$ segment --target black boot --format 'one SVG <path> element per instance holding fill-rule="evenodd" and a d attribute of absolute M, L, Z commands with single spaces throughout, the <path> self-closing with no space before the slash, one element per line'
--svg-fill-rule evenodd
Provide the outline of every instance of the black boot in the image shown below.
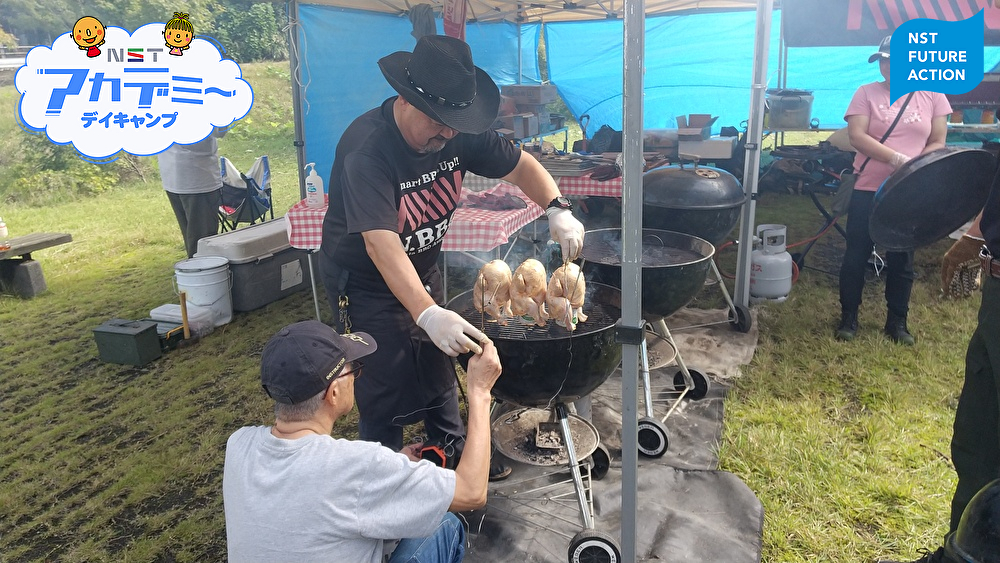
<path fill-rule="evenodd" d="M 844 310 L 842 314 L 840 323 L 834 336 L 839 340 L 848 341 L 853 340 L 858 329 L 858 319 L 857 312 Z"/>
<path fill-rule="evenodd" d="M 900 316 L 895 314 L 890 311 L 888 314 L 886 324 L 884 329 L 885 333 L 892 341 L 897 343 L 911 346 L 915 344 L 915 337 L 908 331 L 906 321 L 906 316 Z"/>

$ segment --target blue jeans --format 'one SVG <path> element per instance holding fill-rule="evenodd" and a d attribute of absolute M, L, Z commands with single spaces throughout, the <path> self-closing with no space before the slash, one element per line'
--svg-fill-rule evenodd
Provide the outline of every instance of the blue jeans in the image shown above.
<path fill-rule="evenodd" d="M 465 530 L 462 524 L 455 514 L 447 512 L 433 535 L 422 538 L 402 539 L 390 557 L 389 563 L 459 563 L 463 560 L 465 551 Z"/>

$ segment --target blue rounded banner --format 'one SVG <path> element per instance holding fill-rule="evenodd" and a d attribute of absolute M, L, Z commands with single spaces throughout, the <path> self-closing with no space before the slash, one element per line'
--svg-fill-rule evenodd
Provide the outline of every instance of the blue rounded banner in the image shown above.
<path fill-rule="evenodd" d="M 910 92 L 917 91 L 928 91 L 949 94 L 960 94 L 969 92 L 983 80 L 984 48 L 984 14 L 981 9 L 977 14 L 965 20 L 953 22 L 922 18 L 910 20 L 900 25 L 892 35 L 890 46 L 890 102 L 894 101 Z"/>

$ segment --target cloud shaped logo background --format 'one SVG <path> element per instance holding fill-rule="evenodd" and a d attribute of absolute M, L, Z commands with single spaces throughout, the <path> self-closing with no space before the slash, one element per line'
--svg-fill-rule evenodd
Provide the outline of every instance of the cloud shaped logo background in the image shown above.
<path fill-rule="evenodd" d="M 236 62 L 223 58 L 216 44 L 196 37 L 182 56 L 169 56 L 163 37 L 164 23 L 150 23 L 130 34 L 121 27 L 107 27 L 101 55 L 90 59 L 78 48 L 70 33 L 61 34 L 51 45 L 32 48 L 15 77 L 15 85 L 21 96 L 17 110 L 25 128 L 45 133 L 56 144 L 71 144 L 83 155 L 92 159 L 105 159 L 123 150 L 134 155 L 145 156 L 160 153 L 174 143 L 189 144 L 205 139 L 217 127 L 226 127 L 245 116 L 253 104 L 253 91 Z"/>

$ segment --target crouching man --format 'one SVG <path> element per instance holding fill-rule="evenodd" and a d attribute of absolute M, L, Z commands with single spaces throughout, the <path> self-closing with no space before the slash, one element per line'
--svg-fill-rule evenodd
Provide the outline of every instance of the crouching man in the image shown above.
<path fill-rule="evenodd" d="M 482 508 L 486 500 L 490 454 L 489 404 L 491 388 L 502 371 L 495 347 L 486 340 L 482 353 L 471 358 L 467 375 L 468 399 L 468 430 L 465 449 L 454 472 L 419 459 L 415 447 L 398 454 L 374 442 L 332 438 L 335 422 L 354 407 L 354 379 L 362 376 L 362 358 L 376 350 L 378 344 L 365 332 L 341 335 L 319 321 L 306 321 L 284 327 L 268 341 L 262 353 L 261 380 L 265 392 L 275 401 L 275 424 L 240 428 L 229 438 L 225 458 L 223 489 L 229 560 L 233 562 L 309 561 L 382 562 L 386 540 L 402 539 L 388 557 L 388 562 L 421 561 L 459 562 L 464 556 L 465 531 L 456 516 L 449 512 Z"/>

